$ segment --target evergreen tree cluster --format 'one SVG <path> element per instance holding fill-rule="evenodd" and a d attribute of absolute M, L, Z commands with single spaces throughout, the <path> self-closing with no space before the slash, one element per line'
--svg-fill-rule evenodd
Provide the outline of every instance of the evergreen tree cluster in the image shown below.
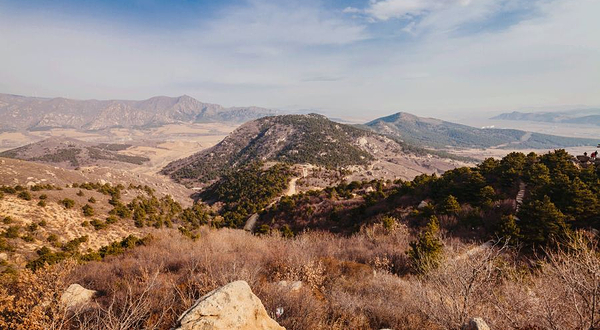
<path fill-rule="evenodd" d="M 236 171 L 231 171 L 223 176 L 220 180 L 205 190 L 201 196 L 203 200 L 212 200 L 224 203 L 221 212 L 223 219 L 221 226 L 236 228 L 242 227 L 249 216 L 262 210 L 275 198 L 281 195 L 287 187 L 292 175 L 289 165 L 279 163 L 265 169 L 263 163 L 254 163 Z"/>
<path fill-rule="evenodd" d="M 432 175 L 420 175 L 410 182 L 401 182 L 397 194 L 413 197 L 417 201 L 428 199 L 435 207 L 435 212 L 439 214 L 458 217 L 458 222 L 467 225 L 484 225 L 493 234 L 509 237 L 528 246 L 539 246 L 565 238 L 574 228 L 600 228 L 600 166 L 579 167 L 564 149 L 541 155 L 512 152 L 500 160 L 490 158 L 473 168 L 463 167 L 448 171 L 440 176 Z M 524 189 L 525 193 L 523 203 L 519 209 L 502 207 L 502 201 L 514 200 L 520 189 Z"/>

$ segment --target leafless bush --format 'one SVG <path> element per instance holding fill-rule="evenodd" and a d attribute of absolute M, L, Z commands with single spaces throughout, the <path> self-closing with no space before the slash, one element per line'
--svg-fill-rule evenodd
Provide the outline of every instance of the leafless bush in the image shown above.
<path fill-rule="evenodd" d="M 535 283 L 542 307 L 544 322 L 549 329 L 596 329 L 600 328 L 600 276 L 600 257 L 596 240 L 591 240 L 582 232 L 576 232 L 567 245 L 553 251 L 547 251 L 547 261 L 542 267 L 542 273 Z"/>
<path fill-rule="evenodd" d="M 138 286 L 143 286 L 134 289 L 131 284 L 127 283 L 121 293 L 113 292 L 111 300 L 107 307 L 99 307 L 90 312 L 88 318 L 91 316 L 91 322 L 86 322 L 92 329 L 97 329 L 120 330 L 140 328 L 149 329 L 158 329 L 162 323 L 164 318 L 169 312 L 173 302 L 172 294 L 165 292 L 161 294 L 158 281 L 159 272 L 151 274 L 142 269 L 141 277 L 134 283 Z M 163 308 L 156 310 L 154 302 L 159 296 L 163 303 Z"/>
<path fill-rule="evenodd" d="M 447 255 L 445 259 L 440 266 L 415 279 L 414 294 L 420 309 L 431 320 L 447 329 L 461 329 L 469 318 L 488 314 L 484 307 L 491 298 L 495 288 L 499 285 L 497 261 L 506 246 L 500 245 L 483 244 L 453 255 Z"/>
<path fill-rule="evenodd" d="M 74 316 L 73 312 L 66 309 L 60 302 L 61 295 L 68 285 L 67 279 L 75 264 L 72 260 L 61 263 L 34 273 L 28 270 L 24 270 L 14 279 L 4 276 L 0 277 L 0 329 L 47 329 L 54 330 L 65 329 L 67 325 Z"/>

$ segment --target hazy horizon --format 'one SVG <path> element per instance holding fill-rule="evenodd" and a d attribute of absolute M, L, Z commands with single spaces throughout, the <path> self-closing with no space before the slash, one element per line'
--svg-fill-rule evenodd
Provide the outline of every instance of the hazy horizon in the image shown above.
<path fill-rule="evenodd" d="M 261 0 L 209 2 L 201 1 L 166 2 L 153 0 L 119 1 L 22 1 L 0 0 L 0 41 L 7 46 L 0 55 L 0 92 L 29 96 L 83 99 L 144 99 L 159 95 L 189 95 L 201 101 L 229 106 L 256 106 L 286 110 L 314 109 L 331 116 L 351 118 L 375 118 L 401 111 L 446 119 L 474 112 L 479 116 L 518 110 L 597 107 L 600 103 L 597 87 L 600 82 L 600 39 L 595 31 L 600 31 L 600 2 L 592 0 L 573 1 L 563 0 L 452 0 L 446 1 L 424 0 L 273 1 Z"/>

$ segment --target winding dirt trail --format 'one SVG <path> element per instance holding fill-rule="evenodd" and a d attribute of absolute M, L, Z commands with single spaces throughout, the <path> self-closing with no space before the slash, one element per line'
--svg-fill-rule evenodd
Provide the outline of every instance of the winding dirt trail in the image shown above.
<path fill-rule="evenodd" d="M 296 184 L 296 183 L 300 177 L 295 177 L 291 179 L 289 183 L 288 188 L 285 194 L 287 196 L 291 196 L 297 193 Z"/>
<path fill-rule="evenodd" d="M 520 182 L 519 185 L 519 190 L 517 194 L 515 199 L 516 207 L 516 212 L 518 212 L 523 202 L 524 197 L 526 192 L 526 185 L 524 182 Z"/>
<path fill-rule="evenodd" d="M 291 196 L 297 193 L 296 182 L 302 177 L 293 177 L 290 181 L 287 189 L 283 195 L 276 198 L 266 207 L 263 209 L 268 209 L 273 205 L 283 196 Z M 253 231 L 256 223 L 259 218 L 259 213 L 253 213 L 247 220 L 245 224 L 243 229 L 247 231 Z"/>

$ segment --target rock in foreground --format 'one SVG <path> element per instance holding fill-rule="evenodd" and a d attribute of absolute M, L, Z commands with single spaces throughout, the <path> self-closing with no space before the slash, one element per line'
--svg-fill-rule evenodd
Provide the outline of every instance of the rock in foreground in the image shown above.
<path fill-rule="evenodd" d="M 199 299 L 192 307 L 182 314 L 178 321 L 176 328 L 178 330 L 248 330 L 254 329 L 259 330 L 286 330 L 275 321 L 269 317 L 261 301 L 252 292 L 247 282 L 243 281 L 237 281 L 228 284 L 207 294 Z"/>
<path fill-rule="evenodd" d="M 61 299 L 62 304 L 69 309 L 74 308 L 78 306 L 84 305 L 90 302 L 96 293 L 96 291 L 87 289 L 76 283 L 69 285 L 66 291 L 62 294 Z"/>
<path fill-rule="evenodd" d="M 468 323 L 463 326 L 463 330 L 490 330 L 489 326 L 487 324 L 483 319 L 479 318 L 471 318 Z"/>

